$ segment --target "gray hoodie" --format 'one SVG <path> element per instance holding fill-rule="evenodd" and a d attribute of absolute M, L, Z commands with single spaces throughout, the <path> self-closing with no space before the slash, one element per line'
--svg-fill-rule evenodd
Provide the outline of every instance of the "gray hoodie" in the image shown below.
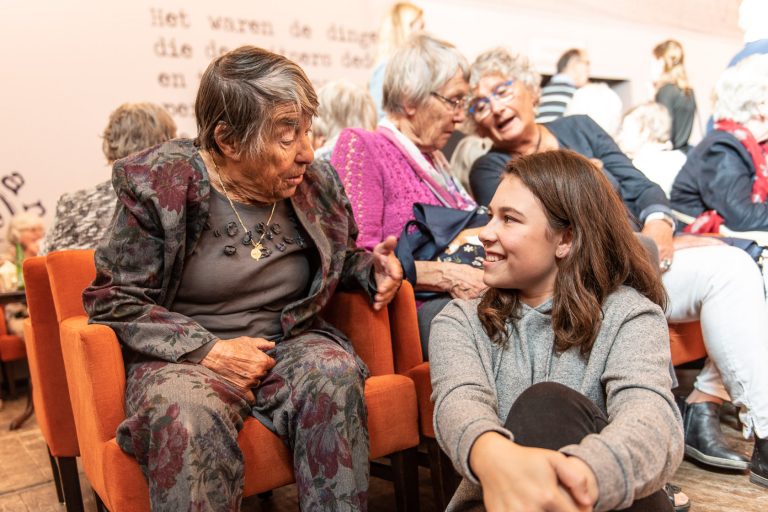
<path fill-rule="evenodd" d="M 596 475 L 599 493 L 596 511 L 626 508 L 635 500 L 659 490 L 677 469 L 683 454 L 683 436 L 680 416 L 671 392 L 669 336 L 665 317 L 661 309 L 632 288 L 621 287 L 605 299 L 603 306 L 604 317 L 592 350 L 585 358 L 576 347 L 559 353 L 554 350 L 554 336 L 551 324 L 551 300 L 535 309 L 523 305 L 522 317 L 512 324 L 511 335 L 503 348 L 492 343 L 481 326 L 477 313 L 478 300 L 453 300 L 432 323 L 429 353 L 435 410 L 434 423 L 437 440 L 464 478 L 447 510 L 482 510 L 482 490 L 468 465 L 471 446 L 481 434 L 492 430 L 512 439 L 512 434 L 503 426 L 512 404 L 525 389 L 536 383 L 549 381 L 565 385 L 585 395 L 608 416 L 610 423 L 601 433 L 588 435 L 578 444 L 563 447 L 560 452 L 583 459 Z"/>

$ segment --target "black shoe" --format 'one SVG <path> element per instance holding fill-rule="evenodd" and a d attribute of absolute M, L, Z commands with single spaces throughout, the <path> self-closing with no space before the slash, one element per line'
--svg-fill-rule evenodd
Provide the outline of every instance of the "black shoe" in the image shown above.
<path fill-rule="evenodd" d="M 744 455 L 733 450 L 728 446 L 720 428 L 719 419 L 719 405 L 711 402 L 702 402 L 692 404 L 682 403 L 685 441 L 685 456 L 707 465 L 728 469 L 745 470 L 749 468 L 749 459 Z"/>
<path fill-rule="evenodd" d="M 768 487 L 768 439 L 763 439 L 755 438 L 755 445 L 751 461 L 750 482 L 751 482 L 764 487 Z"/>

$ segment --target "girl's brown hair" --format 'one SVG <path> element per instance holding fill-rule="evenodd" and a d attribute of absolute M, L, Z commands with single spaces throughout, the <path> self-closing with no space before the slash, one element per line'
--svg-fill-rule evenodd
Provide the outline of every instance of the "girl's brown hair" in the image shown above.
<path fill-rule="evenodd" d="M 664 66 L 661 78 L 657 88 L 668 83 L 674 84 L 687 94 L 692 90 L 688 80 L 684 65 L 684 53 L 682 45 L 678 41 L 670 39 L 658 44 L 653 50 L 653 54 L 656 59 L 662 60 Z"/>
<path fill-rule="evenodd" d="M 555 283 L 552 310 L 552 321 L 557 351 L 563 351 L 578 345 L 583 355 L 589 352 L 600 328 L 602 317 L 602 305 L 606 297 L 622 285 L 630 286 L 664 309 L 666 302 L 666 295 L 658 272 L 651 263 L 647 252 L 632 231 L 625 207 L 601 170 L 584 157 L 572 151 L 558 150 L 530 155 L 511 160 L 506 169 L 506 176 L 516 176 L 533 193 L 542 206 L 554 233 L 571 230 L 572 244 L 569 255 L 557 261 L 558 270 Z M 520 299 L 516 290 L 488 288 L 478 306 L 478 314 L 485 331 L 493 342 L 503 346 L 509 334 L 507 322 L 518 317 Z"/>

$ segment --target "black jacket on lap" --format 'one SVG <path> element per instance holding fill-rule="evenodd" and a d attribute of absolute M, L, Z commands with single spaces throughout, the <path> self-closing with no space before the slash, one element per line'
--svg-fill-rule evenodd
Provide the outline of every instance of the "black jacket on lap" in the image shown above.
<path fill-rule="evenodd" d="M 708 210 L 716 210 L 724 220 L 727 227 L 737 231 L 768 231 L 768 203 L 753 203 L 751 199 L 753 182 L 755 177 L 755 168 L 750 155 L 744 146 L 731 133 L 720 131 L 712 131 L 698 145 L 689 152 L 686 162 L 675 179 L 670 197 L 673 209 L 694 217 Z"/>

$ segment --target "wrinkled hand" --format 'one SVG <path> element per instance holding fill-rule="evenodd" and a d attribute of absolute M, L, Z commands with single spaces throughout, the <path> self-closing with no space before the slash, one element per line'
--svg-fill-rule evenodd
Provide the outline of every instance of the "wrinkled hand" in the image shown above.
<path fill-rule="evenodd" d="M 642 234 L 651 238 L 656 244 L 658 248 L 660 261 L 668 260 L 671 266 L 674 256 L 673 230 L 669 223 L 663 220 L 653 220 L 646 223 L 641 232 Z M 662 264 L 662 272 L 668 271 L 669 267 L 665 268 Z"/>
<path fill-rule="evenodd" d="M 448 291 L 453 298 L 466 299 L 473 299 L 481 295 L 487 289 L 487 285 L 483 281 L 484 270 L 461 264 L 451 264 L 456 266 L 449 271 L 449 276 L 451 283 L 450 288 Z"/>
<path fill-rule="evenodd" d="M 702 236 L 682 235 L 674 238 L 674 249 L 678 250 L 697 247 L 717 245 L 724 245 L 726 243 L 713 236 Z"/>
<path fill-rule="evenodd" d="M 275 360 L 262 351 L 273 349 L 275 344 L 262 338 L 255 338 L 243 336 L 237 338 L 225 340 L 218 340 L 200 364 L 215 372 L 238 389 L 242 390 L 248 400 L 254 402 L 254 397 L 250 388 L 257 387 L 262 379 L 275 364 Z"/>
<path fill-rule="evenodd" d="M 591 510 L 591 505 L 577 504 L 571 494 L 559 484 L 556 468 L 566 456 L 556 451 L 523 447 L 512 442 L 495 432 L 489 432 L 478 437 L 470 451 L 470 466 L 482 484 L 484 505 L 489 512 L 519 510 L 535 512 L 574 512 Z M 571 468 L 564 468 L 566 472 Z"/>
<path fill-rule="evenodd" d="M 373 308 L 377 311 L 386 306 L 395 296 L 401 285 L 403 278 L 403 270 L 401 265 L 394 253 L 395 248 L 397 244 L 397 239 L 393 236 L 389 236 L 383 241 L 376 245 L 373 250 L 374 262 L 374 275 L 376 283 L 377 292 L 374 298 Z"/>

